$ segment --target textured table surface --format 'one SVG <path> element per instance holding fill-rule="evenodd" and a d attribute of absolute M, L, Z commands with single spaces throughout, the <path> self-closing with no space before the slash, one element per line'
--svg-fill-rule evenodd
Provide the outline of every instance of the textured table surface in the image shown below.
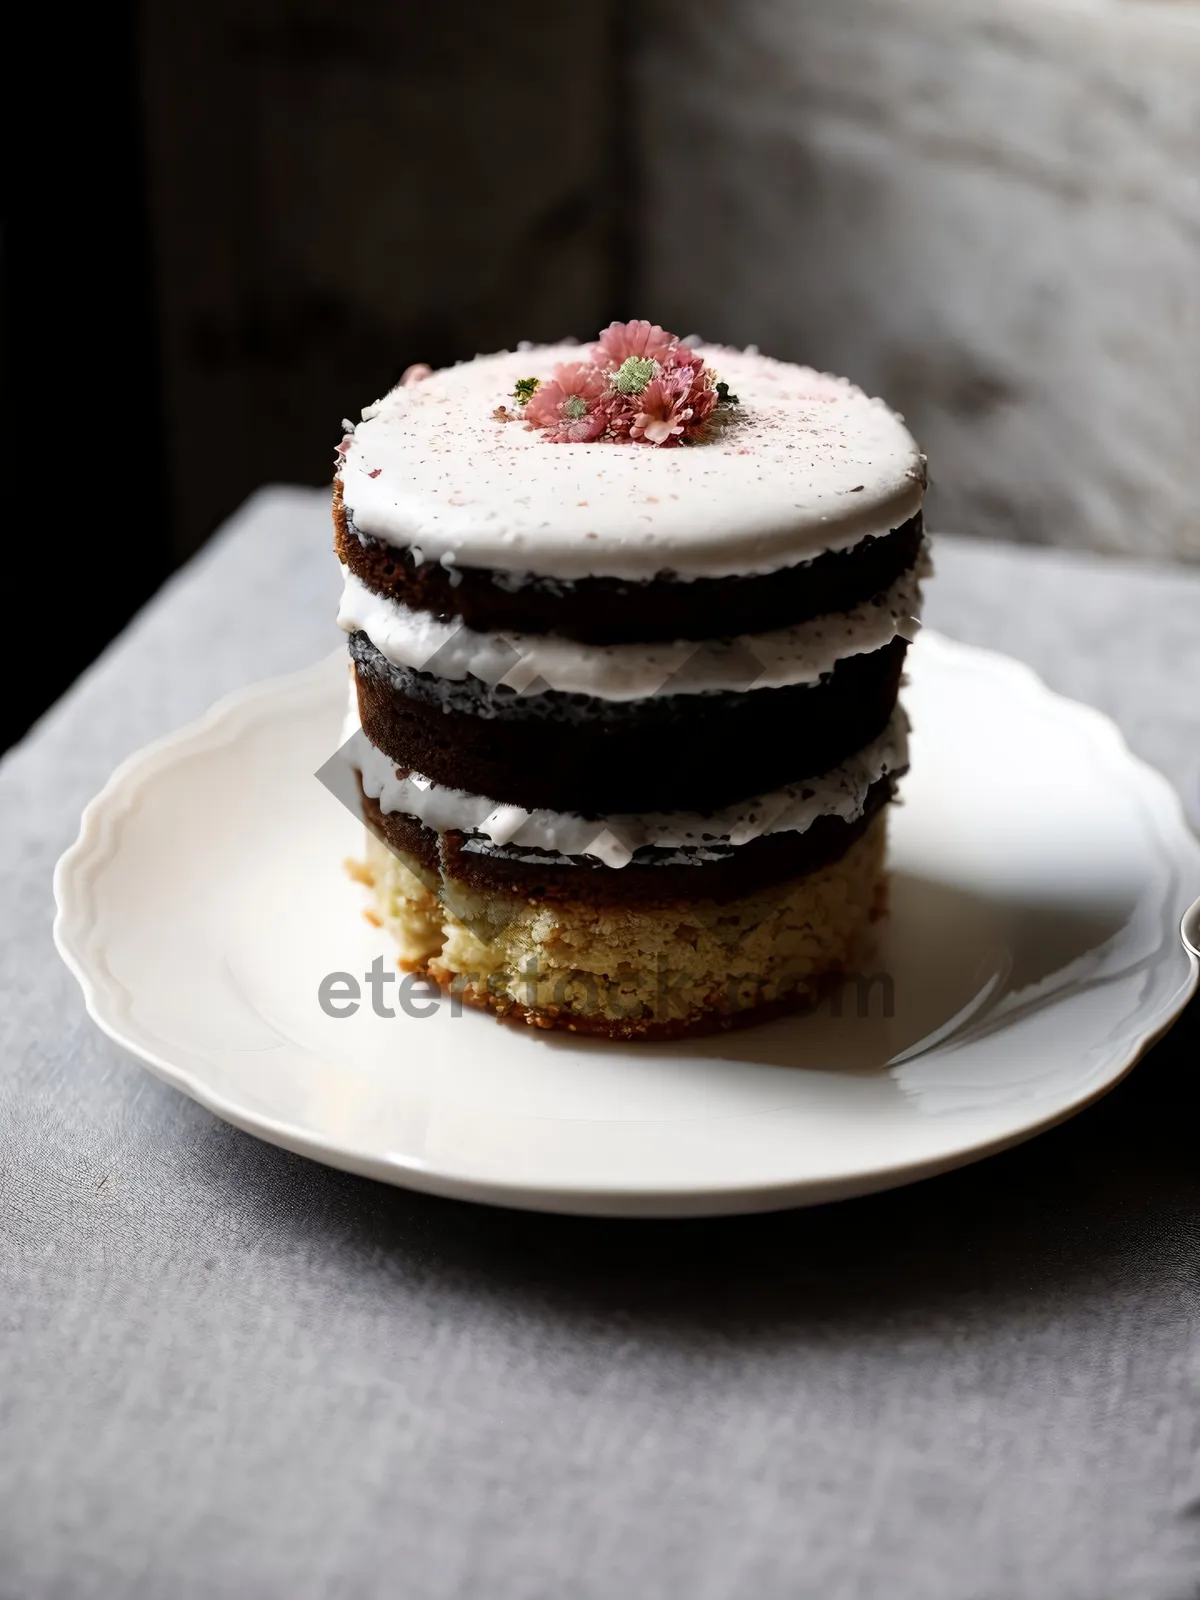
<path fill-rule="evenodd" d="M 96 1032 L 52 947 L 50 874 L 88 799 L 119 759 L 245 681 L 304 665 L 331 647 L 337 582 L 321 495 L 272 489 L 254 499 L 0 766 L 4 1050 L 0 1070 L 0 1597 L 335 1597 L 758 1600 L 1190 1600 L 1200 1577 L 1200 1478 L 1197 1421 L 1200 1198 L 1195 1121 L 1184 1113 L 1200 1035 L 1196 1005 L 1116 1092 L 1071 1123 L 1019 1149 L 912 1188 L 832 1207 L 736 1221 L 652 1224 L 541 1218 L 421 1197 L 327 1170 L 239 1134 L 154 1079 Z M 1111 712 L 1139 752 L 1170 775 L 1200 821 L 1200 575 L 942 539 L 927 617 L 946 632 L 1024 657 L 1056 687 Z"/>

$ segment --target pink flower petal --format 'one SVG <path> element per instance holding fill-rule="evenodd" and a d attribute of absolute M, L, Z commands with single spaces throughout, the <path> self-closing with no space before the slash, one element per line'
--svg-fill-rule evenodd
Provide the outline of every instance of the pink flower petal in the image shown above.
<path fill-rule="evenodd" d="M 625 323 L 614 322 L 601 334 L 593 352 L 595 361 L 602 366 L 615 370 L 631 357 L 651 360 L 664 364 L 678 345 L 678 339 L 660 326 L 644 320 L 636 320 Z"/>

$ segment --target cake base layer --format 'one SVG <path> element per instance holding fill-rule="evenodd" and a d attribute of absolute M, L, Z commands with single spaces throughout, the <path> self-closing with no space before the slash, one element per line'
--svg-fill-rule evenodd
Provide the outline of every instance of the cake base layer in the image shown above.
<path fill-rule="evenodd" d="M 435 881 L 418 857 L 398 854 L 368 831 L 366 861 L 380 919 L 397 941 L 400 966 L 427 975 L 462 1003 L 538 1027 L 632 1039 L 663 1039 L 721 1030 L 808 1007 L 864 957 L 872 926 L 886 907 L 886 811 L 877 814 L 838 859 L 800 877 L 762 887 L 733 901 L 688 897 L 656 904 L 598 905 L 587 900 L 539 899 L 470 884 L 443 871 Z"/>

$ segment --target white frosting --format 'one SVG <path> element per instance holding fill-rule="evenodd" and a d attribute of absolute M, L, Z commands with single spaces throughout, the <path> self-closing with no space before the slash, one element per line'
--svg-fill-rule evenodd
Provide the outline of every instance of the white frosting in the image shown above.
<path fill-rule="evenodd" d="M 899 636 L 911 641 L 919 627 L 920 581 L 927 568 L 924 557 L 876 600 L 847 611 L 768 633 L 718 640 L 590 646 L 554 635 L 476 633 L 457 619 L 444 622 L 370 590 L 344 567 L 345 585 L 337 621 L 346 631 L 362 631 L 387 660 L 395 666 L 434 671 L 439 678 L 461 681 L 469 676 L 522 693 L 555 690 L 622 702 L 664 694 L 775 688 L 815 682 L 842 658 L 879 650 Z"/>
<path fill-rule="evenodd" d="M 666 570 L 686 578 L 772 572 L 896 527 L 918 511 L 924 492 L 924 460 L 898 415 L 847 381 L 750 353 L 702 345 L 701 352 L 741 400 L 734 419 L 703 444 L 673 448 L 611 443 L 550 445 L 543 431 L 493 419 L 521 376 L 547 377 L 558 363 L 580 359 L 580 347 L 563 345 L 477 358 L 395 390 L 363 413 L 340 472 L 346 505 L 361 532 L 446 563 L 573 579 L 592 575 L 642 580 Z"/>
<path fill-rule="evenodd" d="M 589 856 L 614 869 L 627 865 L 640 847 L 688 851 L 681 860 L 698 864 L 724 852 L 719 847 L 739 846 L 767 834 L 805 831 L 821 816 L 835 816 L 851 822 L 861 815 L 868 790 L 880 777 L 907 767 L 907 718 L 898 707 L 887 729 L 876 741 L 825 774 L 740 802 L 709 816 L 683 812 L 607 816 L 599 819 L 547 810 L 531 811 L 437 784 L 417 773 L 399 777 L 392 761 L 369 742 L 360 729 L 344 753 L 361 775 L 364 792 L 379 803 L 382 812 L 411 815 L 438 832 L 456 830 L 481 836 L 495 845 L 526 847 L 565 858 Z"/>

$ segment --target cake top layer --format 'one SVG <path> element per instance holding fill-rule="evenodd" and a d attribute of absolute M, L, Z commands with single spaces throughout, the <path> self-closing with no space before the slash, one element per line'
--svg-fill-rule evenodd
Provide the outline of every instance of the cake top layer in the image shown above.
<path fill-rule="evenodd" d="M 738 398 L 698 442 L 667 449 L 644 442 L 552 442 L 547 429 L 529 427 L 512 398 L 518 380 L 535 377 L 548 384 L 556 367 L 586 358 L 585 348 L 563 344 L 481 357 L 398 387 L 366 412 L 345 448 L 340 470 L 345 503 L 359 532 L 441 563 L 560 578 L 718 577 L 775 571 L 897 527 L 920 509 L 925 483 L 924 460 L 898 415 L 845 380 L 752 353 L 701 344 L 696 352 Z"/>

